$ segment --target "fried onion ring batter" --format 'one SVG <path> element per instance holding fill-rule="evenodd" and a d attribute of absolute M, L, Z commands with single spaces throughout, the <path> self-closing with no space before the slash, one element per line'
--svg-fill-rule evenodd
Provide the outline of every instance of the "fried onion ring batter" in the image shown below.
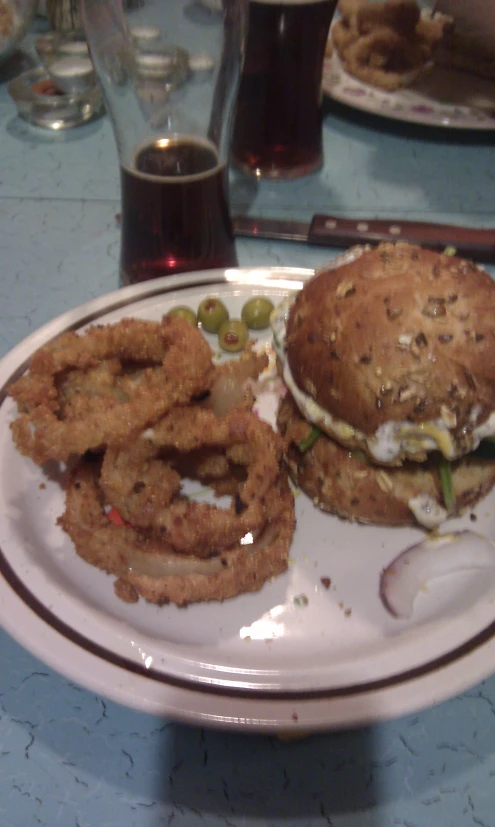
<path fill-rule="evenodd" d="M 346 71 L 367 83 L 387 91 L 393 91 L 412 84 L 424 72 L 431 68 L 435 51 L 450 21 L 445 15 L 420 9 L 416 0 L 385 0 L 374 2 L 367 0 L 339 0 L 338 7 L 341 16 L 331 27 L 331 40 Z"/>
<path fill-rule="evenodd" d="M 199 601 L 222 600 L 247 592 L 259 590 L 265 581 L 287 570 L 289 549 L 295 525 L 293 497 L 284 474 L 279 476 L 268 492 L 265 505 L 265 522 L 259 537 L 251 544 L 236 544 L 208 561 L 198 560 L 173 553 L 168 545 L 130 526 L 118 526 L 110 523 L 105 511 L 103 493 L 98 483 L 100 465 L 82 460 L 73 471 L 67 486 L 66 510 L 58 522 L 71 538 L 79 555 L 89 563 L 117 577 L 115 588 L 117 595 L 129 602 L 134 602 L 140 595 L 148 601 L 159 604 L 172 602 L 180 606 Z M 192 560 L 187 573 L 176 573 L 182 571 L 186 561 Z"/>
<path fill-rule="evenodd" d="M 172 411 L 154 427 L 126 448 L 107 448 L 103 462 L 100 484 L 108 503 L 118 509 L 123 518 L 137 528 L 151 530 L 165 539 L 176 552 L 207 558 L 236 543 L 247 533 L 258 531 L 265 521 L 266 495 L 279 475 L 282 456 L 282 441 L 269 425 L 249 412 L 238 410 L 220 418 L 210 411 L 197 406 Z M 234 465 L 234 472 L 244 468 L 248 476 L 234 487 L 232 503 L 228 509 L 189 499 L 179 494 L 179 477 L 174 467 L 174 456 L 194 453 L 205 449 L 212 449 L 225 464 L 220 463 L 220 474 Z M 213 464 L 209 461 L 199 476 L 206 475 Z"/>
<path fill-rule="evenodd" d="M 38 351 L 33 357 L 29 371 L 9 388 L 9 393 L 23 412 L 11 425 L 14 441 L 22 454 L 29 456 L 39 465 L 51 460 L 66 460 L 72 455 L 82 455 L 87 450 L 121 444 L 155 422 L 174 406 L 188 404 L 192 398 L 209 389 L 214 375 L 210 348 L 201 333 L 182 319 L 175 317 L 165 317 L 160 323 L 129 318 L 112 325 L 91 327 L 83 333 L 68 332 Z"/>
<path fill-rule="evenodd" d="M 378 28 L 359 38 L 348 46 L 343 59 L 345 68 L 356 77 L 381 88 L 392 90 L 411 83 L 424 68 L 424 57 L 421 45 L 383 27 Z"/>

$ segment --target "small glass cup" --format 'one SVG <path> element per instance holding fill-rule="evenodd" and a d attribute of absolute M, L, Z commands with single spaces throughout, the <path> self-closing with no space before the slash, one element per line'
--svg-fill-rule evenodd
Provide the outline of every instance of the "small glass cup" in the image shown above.
<path fill-rule="evenodd" d="M 323 163 L 321 92 L 323 63 L 330 25 L 336 6 L 335 0 L 249 0 L 249 25 L 245 59 L 237 101 L 232 146 L 232 163 L 241 170 L 260 178 L 296 178 L 314 171 Z"/>
<path fill-rule="evenodd" d="M 41 67 L 36 67 L 20 74 L 9 83 L 8 90 L 17 107 L 19 115 L 25 120 L 34 125 L 55 131 L 59 131 L 78 126 L 102 115 L 104 110 L 102 96 L 99 86 L 95 83 L 78 92 L 65 93 L 55 85 L 49 74 Z"/>
<path fill-rule="evenodd" d="M 121 243 L 120 272 L 123 285 L 171 274 L 209 268 L 237 266 L 237 258 L 229 207 L 227 167 L 231 134 L 231 119 L 240 72 L 247 14 L 246 0 L 225 0 L 218 5 L 211 0 L 123 0 L 82 0 L 83 20 L 92 58 L 113 125 L 121 171 Z"/>

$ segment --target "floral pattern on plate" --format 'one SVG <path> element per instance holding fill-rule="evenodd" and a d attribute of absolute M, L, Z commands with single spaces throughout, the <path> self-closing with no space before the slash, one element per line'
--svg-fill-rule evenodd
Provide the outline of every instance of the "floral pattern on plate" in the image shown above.
<path fill-rule="evenodd" d="M 323 92 L 336 101 L 376 115 L 418 124 L 459 129 L 490 130 L 495 128 L 495 83 L 477 76 L 435 67 L 428 71 L 413 86 L 392 92 L 373 87 L 349 75 L 343 67 L 336 53 L 325 59 L 322 84 Z"/>

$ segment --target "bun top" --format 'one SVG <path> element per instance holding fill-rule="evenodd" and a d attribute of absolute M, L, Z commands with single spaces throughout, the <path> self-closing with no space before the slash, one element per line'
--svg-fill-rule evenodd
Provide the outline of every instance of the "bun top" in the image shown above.
<path fill-rule="evenodd" d="M 495 283 L 481 267 L 453 256 L 431 252 L 405 243 L 385 243 L 372 250 L 365 250 L 352 261 L 319 271 L 296 297 L 287 321 L 286 356 L 296 386 L 332 415 L 368 436 L 389 421 L 424 423 L 441 420 L 460 446 L 469 450 L 469 433 L 486 420 L 495 409 Z"/>

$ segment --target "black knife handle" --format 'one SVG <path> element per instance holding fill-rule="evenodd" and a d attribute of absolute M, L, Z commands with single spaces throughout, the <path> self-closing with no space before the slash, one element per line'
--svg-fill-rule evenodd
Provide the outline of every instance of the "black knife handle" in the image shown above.
<path fill-rule="evenodd" d="M 376 244 L 383 241 L 404 241 L 437 251 L 441 251 L 448 247 L 454 247 L 457 255 L 485 262 L 495 262 L 495 229 L 478 229 L 451 225 L 431 224 L 423 222 L 405 221 L 390 219 L 348 219 L 326 215 L 316 214 L 311 221 L 308 237 L 308 242 L 315 245 L 346 247 L 350 244 Z"/>

